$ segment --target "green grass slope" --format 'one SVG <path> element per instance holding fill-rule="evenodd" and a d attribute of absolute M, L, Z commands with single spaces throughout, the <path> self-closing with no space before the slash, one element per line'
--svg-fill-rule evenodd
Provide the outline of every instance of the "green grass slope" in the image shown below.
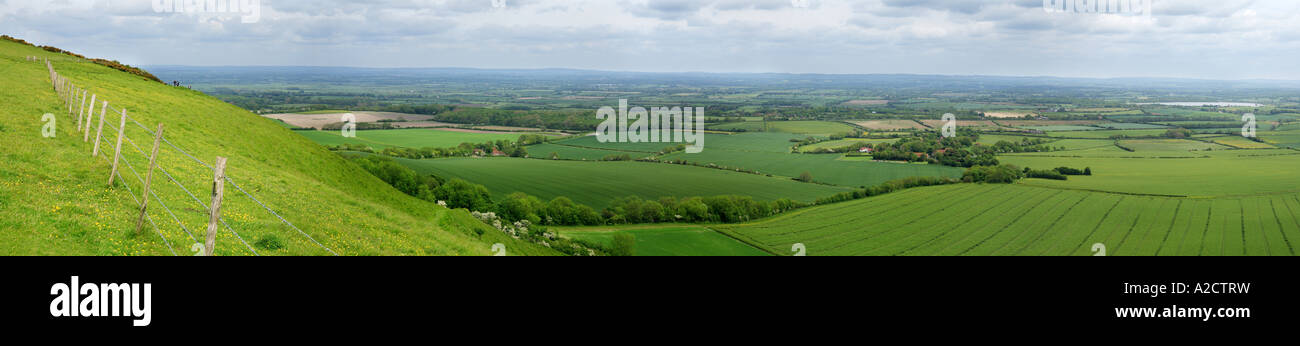
<path fill-rule="evenodd" d="M 24 60 L 29 55 L 61 59 L 53 64 L 57 70 L 151 128 L 163 122 L 167 139 L 208 164 L 217 156 L 229 157 L 228 175 L 250 193 L 325 246 L 342 255 L 490 255 L 492 243 L 505 243 L 511 255 L 556 254 L 549 249 L 519 242 L 473 219 L 467 212 L 450 210 L 406 196 L 336 155 L 273 122 L 192 90 L 168 86 L 98 65 L 71 61 L 34 47 L 3 41 L 0 49 L 0 139 L 0 239 L 0 255 L 155 255 L 188 254 L 193 241 L 186 230 L 201 238 L 206 225 L 206 211 L 158 170 L 154 177 L 155 194 L 149 214 L 160 229 L 156 233 L 146 221 L 146 230 L 137 236 L 134 229 L 138 207 L 123 185 L 106 186 L 110 166 L 107 160 L 90 156 L 92 143 L 85 143 L 75 132 L 76 116 L 68 116 L 50 84 L 44 64 Z M 222 212 L 230 226 L 262 255 L 329 255 L 228 184 Z M 201 200 L 210 200 L 212 171 L 164 145 L 157 162 Z M 252 255 L 233 233 L 222 228 L 217 240 L 216 255 Z M 125 133 L 147 152 L 153 140 L 147 132 L 129 122 Z M 122 156 L 143 176 L 147 158 L 125 143 Z M 57 137 L 42 138 L 42 114 L 46 113 L 57 115 Z M 123 164 L 122 176 L 137 196 L 141 192 L 139 179 Z M 167 203 L 179 223 L 157 203 Z M 105 137 L 114 137 L 106 126 Z"/>

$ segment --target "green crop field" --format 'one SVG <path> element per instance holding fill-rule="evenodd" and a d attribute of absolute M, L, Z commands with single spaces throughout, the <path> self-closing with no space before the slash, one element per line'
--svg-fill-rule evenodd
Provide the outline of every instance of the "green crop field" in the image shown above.
<path fill-rule="evenodd" d="M 850 139 L 834 140 L 817 143 L 800 147 L 799 150 L 804 153 L 820 151 L 848 146 L 862 146 L 879 143 L 890 143 L 897 142 L 899 139 L 862 139 L 852 138 Z"/>
<path fill-rule="evenodd" d="M 1094 176 L 1075 176 L 1066 181 L 1033 179 L 1025 180 L 1020 184 L 1126 193 L 1206 197 L 1213 196 L 1233 196 L 1300 191 L 1300 180 L 1295 173 L 1300 164 L 1300 152 L 1275 149 L 1231 150 L 1206 152 L 1180 153 L 1189 156 L 1174 159 L 1179 153 L 1152 153 L 1153 157 L 1167 156 L 1172 158 L 1134 157 L 1121 156 L 1107 157 L 1057 157 L 1014 154 L 1001 156 L 999 160 L 1015 165 L 1042 169 L 1063 166 L 1083 168 L 1091 166 Z"/>
<path fill-rule="evenodd" d="M 1062 132 L 1085 131 L 1089 131 L 1100 130 L 1101 128 L 1092 126 L 1078 125 L 1046 125 L 1044 126 L 1018 126 L 1022 128 L 1050 132 Z"/>
<path fill-rule="evenodd" d="M 1300 239 L 1300 201 L 1295 193 L 1219 199 L 1195 199 L 1147 197 L 1009 185 L 958 185 L 914 189 L 873 198 L 812 208 L 745 224 L 711 226 L 715 229 L 778 254 L 790 254 L 793 244 L 803 244 L 809 256 L 845 255 L 1090 255 L 1092 244 L 1102 243 L 1109 255 L 1294 255 Z"/>
<path fill-rule="evenodd" d="M 845 188 L 797 182 L 790 179 L 770 177 L 699 167 L 658 163 L 630 162 L 595 162 L 510 158 L 454 158 L 423 160 L 398 159 L 398 161 L 422 174 L 435 174 L 440 176 L 460 178 L 484 185 L 498 198 L 517 191 L 526 193 L 547 200 L 562 196 L 601 210 L 616 198 L 638 196 L 647 199 L 657 199 L 661 197 L 702 197 L 722 195 L 749 195 L 761 200 L 789 199 L 808 202 L 846 190 Z"/>
<path fill-rule="evenodd" d="M 964 169 L 937 165 L 906 163 L 847 161 L 839 160 L 840 155 L 818 154 L 791 154 L 764 152 L 750 152 L 707 149 L 703 152 L 696 154 L 675 153 L 664 157 L 671 160 L 685 160 L 693 163 L 708 164 L 715 164 L 722 167 L 754 170 L 760 173 L 788 177 L 796 177 L 807 170 L 812 176 L 814 181 L 843 186 L 870 186 L 897 179 L 913 176 L 937 176 L 960 177 Z"/>
<path fill-rule="evenodd" d="M 544 143 L 525 147 L 530 157 L 535 158 L 543 158 L 550 159 L 552 154 L 556 154 L 559 159 L 570 160 L 600 160 L 610 155 L 620 155 L 627 154 L 634 158 L 641 158 L 650 155 L 649 153 L 639 152 L 632 152 L 579 147 L 548 143 Z"/>
<path fill-rule="evenodd" d="M 1277 148 L 1271 144 L 1265 143 L 1257 142 L 1247 138 L 1239 136 L 1222 136 L 1224 137 L 1212 138 L 1213 142 L 1232 147 L 1246 149 L 1266 149 Z"/>
<path fill-rule="evenodd" d="M 165 145 L 160 151 L 148 216 L 158 224 L 157 232 L 147 221 L 143 233 L 135 234 L 141 178 L 148 160 L 130 142 L 148 150 L 152 140 L 147 132 L 128 120 L 125 134 L 133 141 L 123 144 L 122 177 L 131 191 L 121 185 L 107 186 L 110 165 L 105 158 L 91 156 L 92 145 L 76 133 L 76 117 L 68 115 L 52 88 L 44 64 L 24 60 L 29 55 L 58 59 L 53 67 L 110 104 L 128 110 L 130 117 L 151 128 L 163 123 L 167 140 L 209 164 L 219 155 L 230 159 L 226 173 L 241 187 L 328 248 L 342 255 L 489 255 L 492 243 L 504 243 L 516 254 L 559 254 L 547 248 L 517 241 L 472 218 L 468 212 L 450 210 L 405 195 L 356 166 L 275 122 L 187 88 L 172 87 L 96 64 L 69 61 L 65 56 L 7 41 L 0 41 L 0 108 L 6 116 L 0 118 L 0 145 L 5 163 L 0 166 L 0 255 L 155 255 L 191 255 L 192 234 L 207 227 L 207 211 L 161 173 L 163 169 L 201 199 L 209 199 L 213 172 Z M 329 255 L 228 184 L 221 211 L 230 227 L 262 255 Z M 233 233 L 222 228 L 217 234 L 216 255 L 252 255 Z M 44 113 L 57 115 L 55 138 L 42 138 Z M 111 154 L 111 128 L 105 127 L 102 149 Z M 164 203 L 174 212 L 175 218 L 161 207 Z"/>
<path fill-rule="evenodd" d="M 1118 135 L 1124 135 L 1132 137 L 1153 136 L 1159 136 L 1164 134 L 1168 130 L 1160 129 L 1153 130 L 1108 130 L 1086 131 L 1066 131 L 1048 132 L 1047 136 L 1056 137 L 1095 139 L 1103 139 Z"/>
<path fill-rule="evenodd" d="M 558 144 L 580 147 L 615 150 L 616 151 L 633 152 L 656 153 L 669 147 L 675 146 L 680 143 L 644 142 L 633 143 L 631 142 L 620 142 L 612 141 L 603 143 L 598 141 L 597 136 L 584 136 L 555 142 Z M 706 134 L 705 146 L 709 145 Z M 715 135 L 719 137 L 725 135 Z"/>
<path fill-rule="evenodd" d="M 1300 131 L 1294 130 L 1287 131 L 1258 132 L 1259 137 L 1266 142 L 1281 147 L 1296 148 L 1300 148 Z"/>
<path fill-rule="evenodd" d="M 745 121 L 743 122 L 734 122 L 722 123 L 707 125 L 705 129 L 724 131 L 732 131 L 741 130 L 749 132 L 760 132 L 764 131 L 764 122 L 760 121 Z"/>
<path fill-rule="evenodd" d="M 846 124 L 838 122 L 822 121 L 768 121 L 769 131 L 797 134 L 826 136 L 854 131 L 856 128 Z"/>
<path fill-rule="evenodd" d="M 555 227 L 554 229 L 563 237 L 586 240 L 610 245 L 615 234 L 620 233 L 629 233 L 635 237 L 636 256 L 767 256 L 771 254 L 721 234 L 704 226 L 694 225 L 668 224 L 664 225 L 602 226 L 592 227 Z"/>
<path fill-rule="evenodd" d="M 1217 150 L 1229 149 L 1228 146 L 1217 144 L 1190 140 L 1170 139 L 1144 139 L 1140 140 L 1122 140 L 1118 143 L 1127 148 L 1133 149 L 1138 152 L 1145 152 L 1186 151 Z"/>
<path fill-rule="evenodd" d="M 1161 129 L 1168 128 L 1168 126 L 1158 125 L 1154 124 L 1134 123 L 1101 123 L 1094 126 L 1101 127 L 1110 129 L 1123 130 L 1150 129 Z"/>
<path fill-rule="evenodd" d="M 482 143 L 503 140 L 513 141 L 518 139 L 522 133 L 478 133 L 451 131 L 439 129 L 396 129 L 394 130 L 370 130 L 356 131 L 356 137 L 349 138 L 343 137 L 341 131 L 294 131 L 299 134 L 323 145 L 358 144 L 366 145 L 376 149 L 381 149 L 391 147 L 420 148 L 430 147 L 437 148 L 444 148 L 455 147 L 462 143 Z"/>
<path fill-rule="evenodd" d="M 704 152 L 715 150 L 750 151 L 756 151 L 778 153 L 788 153 L 793 145 L 792 139 L 802 139 L 808 137 L 803 135 L 769 132 L 754 132 L 750 133 L 729 134 L 707 133 L 703 137 Z M 675 146 L 683 143 L 666 143 L 654 142 L 648 143 L 612 142 L 600 143 L 595 136 L 585 136 L 556 142 L 558 144 L 581 147 L 634 152 L 656 153 L 667 147 Z"/>

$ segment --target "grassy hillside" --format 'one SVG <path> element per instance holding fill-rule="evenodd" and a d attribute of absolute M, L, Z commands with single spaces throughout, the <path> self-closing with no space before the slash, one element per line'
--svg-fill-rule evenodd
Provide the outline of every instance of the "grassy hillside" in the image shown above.
<path fill-rule="evenodd" d="M 342 255 L 489 255 L 492 243 L 505 243 L 511 255 L 554 254 L 552 250 L 516 241 L 472 218 L 466 211 L 453 211 L 404 195 L 334 154 L 269 120 L 189 89 L 171 87 L 98 65 L 61 59 L 53 64 L 57 70 L 150 128 L 164 122 L 166 138 L 208 164 L 217 156 L 229 157 L 228 174 L 247 191 L 322 244 Z M 149 225 L 140 236 L 133 233 L 138 206 L 123 186 L 106 187 L 110 166 L 107 160 L 90 156 L 92 143 L 85 143 L 75 132 L 76 118 L 67 116 L 50 84 L 44 63 L 27 62 L 23 56 L 62 57 L 33 47 L 5 41 L 0 42 L 0 124 L 0 160 L 0 255 L 172 255 L 172 251 Z M 325 251 L 242 195 L 228 184 L 222 212 L 230 226 L 263 255 L 329 255 Z M 157 199 L 151 203 L 150 214 L 176 253 L 186 256 L 193 241 L 157 201 L 167 204 L 187 230 L 200 237 L 206 225 L 206 211 L 158 171 L 153 178 Z M 158 163 L 205 203 L 209 198 L 212 171 L 163 145 Z M 216 255 L 248 255 L 252 254 L 231 232 L 222 229 L 217 240 Z M 152 140 L 147 132 L 128 121 L 126 135 L 147 152 Z M 124 143 L 123 156 L 142 176 L 148 159 Z M 56 138 L 41 137 L 42 117 L 46 112 L 58 116 Z M 123 165 L 122 176 L 137 196 L 142 191 L 136 176 Z"/>

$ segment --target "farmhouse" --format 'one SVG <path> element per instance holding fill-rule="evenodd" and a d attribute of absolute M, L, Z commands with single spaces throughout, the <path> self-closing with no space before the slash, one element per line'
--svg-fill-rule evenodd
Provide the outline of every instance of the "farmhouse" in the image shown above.
<path fill-rule="evenodd" d="M 870 153 L 872 152 L 872 148 L 868 147 L 863 147 L 859 149 L 860 154 L 861 153 Z"/>

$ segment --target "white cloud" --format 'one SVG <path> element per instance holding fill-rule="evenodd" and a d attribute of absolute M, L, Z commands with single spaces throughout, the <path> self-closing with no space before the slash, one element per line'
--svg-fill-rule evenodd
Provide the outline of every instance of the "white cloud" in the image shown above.
<path fill-rule="evenodd" d="M 403 66 L 454 66 L 496 68 L 537 68 L 550 67 L 650 71 L 986 74 L 1084 76 L 1165 76 L 1215 78 L 1269 78 L 1300 79 L 1300 67 L 1292 62 L 1300 53 L 1300 2 L 1285 0 L 1217 0 L 1155 1 L 1152 19 L 1114 15 L 1046 13 L 1039 0 L 808 0 L 808 8 L 794 7 L 790 0 L 505 0 L 505 8 L 492 7 L 492 0 L 262 0 L 261 20 L 244 25 L 235 17 L 153 13 L 149 0 L 2 0 L 0 8 L 0 32 L 90 55 L 119 59 L 131 64 Z"/>

